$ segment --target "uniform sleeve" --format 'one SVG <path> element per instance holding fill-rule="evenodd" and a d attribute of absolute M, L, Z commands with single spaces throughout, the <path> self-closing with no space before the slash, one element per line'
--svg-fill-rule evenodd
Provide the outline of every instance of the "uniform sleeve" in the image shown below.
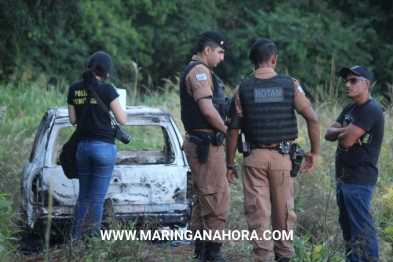
<path fill-rule="evenodd" d="M 109 104 L 118 97 L 119 97 L 119 95 L 116 90 L 114 86 L 111 84 L 105 84 L 108 86 L 104 88 L 106 89 L 104 90 L 108 90 L 107 91 L 108 105 Z"/>
<path fill-rule="evenodd" d="M 71 95 L 71 91 L 69 88 L 67 99 L 67 104 L 74 105 Z"/>
<path fill-rule="evenodd" d="M 299 80 L 297 80 L 293 78 L 294 84 L 294 106 L 296 111 L 300 114 L 301 111 L 305 108 L 309 106 L 311 106 L 311 104 L 309 100 L 305 95 L 305 94 L 298 81 Z"/>
<path fill-rule="evenodd" d="M 67 104 L 74 105 L 74 103 L 73 98 L 74 98 L 73 94 L 74 90 L 73 92 L 74 89 L 72 84 L 71 84 L 68 91 L 67 100 Z"/>
<path fill-rule="evenodd" d="M 186 83 L 190 93 L 191 94 L 193 95 L 195 101 L 197 101 L 202 98 L 207 97 L 212 97 L 213 95 L 213 83 L 212 76 L 210 70 L 203 65 L 196 65 L 195 67 L 191 69 L 189 73 L 186 77 Z"/>
<path fill-rule="evenodd" d="M 235 90 L 235 93 L 233 98 L 229 106 L 225 123 L 229 128 L 235 128 L 239 129 L 241 128 L 242 120 L 238 113 L 238 106 L 237 102 L 238 98 L 238 86 Z"/>
<path fill-rule="evenodd" d="M 242 107 L 240 98 L 239 93 L 239 86 L 237 86 L 234 91 L 234 95 L 236 108 L 237 115 L 241 118 L 243 118 Z"/>

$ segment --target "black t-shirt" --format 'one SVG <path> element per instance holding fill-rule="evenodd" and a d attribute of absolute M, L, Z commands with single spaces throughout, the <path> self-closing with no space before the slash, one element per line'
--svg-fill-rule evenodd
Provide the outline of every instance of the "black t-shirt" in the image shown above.
<path fill-rule="evenodd" d="M 339 123 L 344 127 L 349 125 L 351 123 L 365 130 L 366 132 L 360 139 L 363 145 L 355 144 L 347 149 L 338 144 L 336 152 L 336 176 L 337 180 L 347 183 L 375 186 L 378 176 L 378 170 L 376 166 L 379 156 L 381 148 L 384 131 L 384 117 L 381 107 L 376 103 L 374 99 L 371 99 L 366 102 L 358 106 L 353 102 L 346 106 L 336 120 Z"/>
<path fill-rule="evenodd" d="M 86 105 L 88 107 L 83 123 L 79 123 L 80 118 L 83 106 L 85 105 L 86 98 L 88 94 L 85 88 L 83 80 L 72 83 L 70 86 L 68 94 L 67 103 L 71 105 L 74 105 L 77 118 L 77 125 L 81 125 L 80 135 L 80 139 L 87 139 L 96 140 L 113 144 L 115 143 L 114 135 L 110 119 L 108 115 L 98 104 L 93 97 L 90 100 Z M 113 85 L 101 82 L 97 79 L 97 84 L 94 89 L 105 105 L 110 109 L 109 104 L 119 96 Z"/>

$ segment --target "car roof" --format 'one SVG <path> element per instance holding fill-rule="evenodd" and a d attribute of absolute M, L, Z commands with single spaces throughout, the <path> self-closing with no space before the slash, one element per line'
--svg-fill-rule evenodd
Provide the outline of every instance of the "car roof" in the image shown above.
<path fill-rule="evenodd" d="M 127 116 L 131 115 L 133 116 L 142 115 L 146 115 L 150 117 L 154 116 L 161 117 L 170 118 L 170 114 L 164 109 L 147 106 L 126 106 L 126 111 Z M 64 106 L 62 107 L 57 107 L 51 108 L 47 110 L 48 114 L 55 114 L 55 116 L 60 118 L 64 117 L 68 117 L 68 107 Z"/>

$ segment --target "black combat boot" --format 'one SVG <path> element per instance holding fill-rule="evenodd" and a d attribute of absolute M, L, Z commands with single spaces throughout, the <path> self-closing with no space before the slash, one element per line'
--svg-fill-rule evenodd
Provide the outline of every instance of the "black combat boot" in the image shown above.
<path fill-rule="evenodd" d="M 289 262 L 290 260 L 290 258 L 288 258 L 280 257 L 276 255 L 275 257 L 275 261 L 284 262 Z"/>
<path fill-rule="evenodd" d="M 207 262 L 229 262 L 229 261 L 220 251 L 222 243 L 205 242 L 205 250 L 206 248 L 203 258 L 204 260 L 202 261 Z"/>
<path fill-rule="evenodd" d="M 204 245 L 204 241 L 199 239 L 196 239 L 195 242 L 194 256 L 191 258 L 194 260 L 198 260 L 196 261 L 201 262 L 203 261 Z"/>
<path fill-rule="evenodd" d="M 192 235 L 193 235 L 195 249 L 194 250 L 194 255 L 192 258 L 192 260 L 196 260 L 199 262 L 203 262 L 203 255 L 205 251 L 205 242 L 198 237 L 196 240 L 195 237 L 196 233 L 198 233 L 201 235 L 202 235 L 202 231 L 200 230 L 195 230 Z"/>

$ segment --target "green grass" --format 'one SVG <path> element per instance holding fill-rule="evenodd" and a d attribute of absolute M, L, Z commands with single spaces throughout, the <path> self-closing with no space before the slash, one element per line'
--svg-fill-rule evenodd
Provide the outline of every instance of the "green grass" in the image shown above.
<path fill-rule="evenodd" d="M 339 114 L 342 108 L 349 100 L 337 97 L 337 88 L 332 85 L 328 88 L 318 87 L 315 92 L 306 91 L 313 101 L 313 107 L 319 117 L 321 134 L 320 154 L 315 168 L 311 173 L 299 174 L 295 181 L 295 201 L 298 220 L 295 232 L 295 246 L 297 256 L 290 261 L 344 261 L 341 232 L 338 225 L 338 215 L 334 193 L 334 159 L 336 143 L 324 141 L 323 136 L 326 130 Z M 20 176 L 31 147 L 35 131 L 45 111 L 50 107 L 66 105 L 66 93 L 58 92 L 65 88 L 47 87 L 40 87 L 33 83 L 29 85 L 1 85 L 0 101 L 0 206 L 3 202 L 7 207 L 0 210 L 0 223 L 4 226 L 0 227 L 0 256 L 5 261 L 20 261 L 20 254 L 9 252 L 17 247 L 9 239 L 15 230 L 18 213 Z M 385 110 L 385 132 L 383 145 L 379 161 L 379 179 L 372 201 L 372 212 L 378 231 L 381 261 L 393 261 L 393 149 L 393 111 L 390 101 L 375 96 Z M 86 250 L 81 247 L 64 247 L 40 255 L 41 260 L 62 261 L 187 261 L 190 257 L 182 248 L 175 256 L 170 247 L 159 248 L 140 242 L 115 241 L 99 243 L 92 249 Z M 144 96 L 137 90 L 127 94 L 127 105 L 147 105 L 165 109 L 171 113 L 183 134 L 184 130 L 180 118 L 179 93 L 178 84 L 167 81 L 166 85 L 157 92 L 145 92 Z M 243 200 L 241 178 L 238 185 L 231 185 L 230 211 L 228 216 L 227 229 L 234 230 L 248 229 L 243 212 Z M 224 253 L 238 261 L 252 261 L 247 257 L 252 251 L 251 245 L 246 241 L 227 241 L 223 247 Z M 298 141 L 304 149 L 308 149 L 309 145 L 305 121 L 299 116 L 299 136 Z M 150 145 L 150 136 L 142 131 L 134 133 L 130 130 L 129 135 L 138 137 L 138 146 Z M 237 165 L 242 163 L 242 155 L 236 154 Z M 393 87 L 389 84 L 389 92 L 393 94 Z M 232 91 L 227 88 L 228 96 Z"/>

